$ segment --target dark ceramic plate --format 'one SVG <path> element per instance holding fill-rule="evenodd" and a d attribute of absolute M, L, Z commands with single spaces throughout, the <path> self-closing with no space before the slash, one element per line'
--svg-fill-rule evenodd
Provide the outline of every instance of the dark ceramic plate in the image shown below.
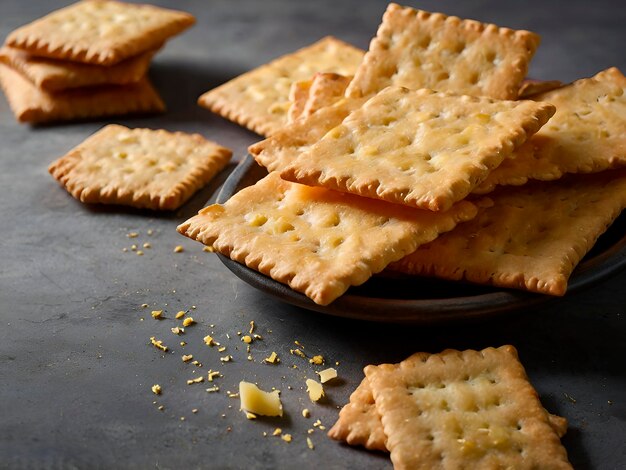
<path fill-rule="evenodd" d="M 387 322 L 424 324 L 474 319 L 514 311 L 558 300 L 551 296 L 426 278 L 417 278 L 400 275 L 382 274 L 375 276 L 362 285 L 350 288 L 345 294 L 326 307 L 318 305 L 305 296 L 266 276 L 219 254 L 222 262 L 237 276 L 252 286 L 281 300 L 300 307 L 326 314 L 358 319 Z M 622 214 L 596 244 L 593 249 L 576 268 L 569 281 L 568 294 L 584 289 L 608 277 L 626 266 L 626 214 Z M 248 155 L 229 176 L 217 198 L 217 202 L 223 202 L 240 190 L 256 182 L 268 173 Z"/>

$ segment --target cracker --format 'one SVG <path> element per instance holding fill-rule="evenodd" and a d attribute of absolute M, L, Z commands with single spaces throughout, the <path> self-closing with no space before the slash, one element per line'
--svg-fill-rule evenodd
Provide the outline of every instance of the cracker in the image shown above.
<path fill-rule="evenodd" d="M 103 128 L 49 166 L 50 173 L 77 199 L 86 203 L 118 204 L 150 209 L 171 210 L 178 208 L 195 192 L 206 184 L 227 164 L 231 157 L 231 151 L 196 134 L 174 133 L 163 130 L 133 129 L 111 124 Z"/>
<path fill-rule="evenodd" d="M 51 92 L 75 88 L 108 84 L 123 85 L 138 82 L 145 76 L 153 56 L 156 50 L 146 52 L 109 67 L 43 58 L 34 57 L 23 51 L 5 46 L 0 49 L 0 61 L 16 70 L 27 78 L 37 87 Z"/>
<path fill-rule="evenodd" d="M 579 80 L 570 85 L 541 94 L 532 96 L 533 100 L 549 102 L 557 107 L 557 111 L 550 121 L 517 152 L 512 159 L 508 159 L 488 177 L 477 191 L 482 193 L 490 191 L 497 185 L 521 185 L 532 179 L 547 181 L 557 179 L 568 173 L 591 173 L 619 167 L 626 166 L 626 77 L 616 68 L 610 68 L 599 73 L 591 78 Z"/>
<path fill-rule="evenodd" d="M 522 83 L 519 90 L 519 99 L 528 99 L 534 95 L 547 92 L 563 86 L 563 83 L 557 80 L 553 80 L 547 81 L 541 80 L 525 79 Z"/>
<path fill-rule="evenodd" d="M 371 95 L 390 85 L 402 86 L 413 89 L 426 88 L 477 96 L 485 96 L 498 99 L 517 99 L 520 84 L 525 76 L 531 59 L 540 41 L 539 36 L 531 32 L 500 27 L 471 20 L 463 20 L 457 17 L 417 10 L 391 3 L 386 10 L 376 36 L 347 91 L 347 96 L 355 97 Z"/>
<path fill-rule="evenodd" d="M 146 77 L 135 84 L 120 86 L 113 85 L 86 89 L 69 90 L 52 94 L 39 89 L 23 76 L 11 68 L 0 63 L 0 82 L 15 116 L 18 121 L 34 124 L 130 114 L 142 114 L 164 112 L 165 105 Z"/>
<path fill-rule="evenodd" d="M 375 402 L 368 379 L 365 377 L 350 397 L 350 401 L 340 411 L 338 420 L 328 432 L 328 436 L 333 439 L 346 442 L 351 445 L 360 445 L 370 450 L 375 450 L 387 452 L 386 439 L 379 414 L 376 409 Z M 567 419 L 557 415 L 551 414 L 546 411 L 550 425 L 561 439 L 566 433 L 568 425 Z"/>
<path fill-rule="evenodd" d="M 220 86 L 203 94 L 198 101 L 200 105 L 226 118 L 259 134 L 266 136 L 275 132 L 286 124 L 289 106 L 289 91 L 293 82 L 310 79 L 316 72 L 331 72 L 352 76 L 363 56 L 363 51 L 333 37 L 326 37 L 311 45 L 290 54 L 285 55 L 239 76 Z"/>
<path fill-rule="evenodd" d="M 514 288 L 558 296 L 565 294 L 569 277 L 577 264 L 592 247 L 598 238 L 626 206 L 626 170 L 613 170 L 590 175 L 573 175 L 554 182 L 536 182 L 513 188 L 500 188 L 489 195 L 493 202 L 492 207 L 482 207 L 478 216 L 472 221 L 424 246 L 389 268 L 411 274 L 434 276 L 445 279 L 461 280 L 507 288 Z"/>
<path fill-rule="evenodd" d="M 78 2 L 67 7 L 60 9 L 15 30 L 7 38 L 6 45 L 24 50 L 32 55 L 102 65 L 111 65 L 149 50 L 157 49 L 164 41 L 191 26 L 196 21 L 191 14 L 148 5 L 141 5 L 108 0 L 88 0 Z"/>
<path fill-rule="evenodd" d="M 465 200 L 446 213 L 436 214 L 378 201 L 373 201 L 320 188 L 314 188 L 284 181 L 274 172 L 253 185 L 239 192 L 223 205 L 216 204 L 206 208 L 178 227 L 178 232 L 212 247 L 217 251 L 305 294 L 317 304 L 326 305 L 344 293 L 350 286 L 363 284 L 373 273 L 379 272 L 390 262 L 410 253 L 419 245 L 435 238 L 438 234 L 452 229 L 458 222 L 470 219 L 475 215 L 476 207 Z"/>
<path fill-rule="evenodd" d="M 312 85 L 313 79 L 308 80 L 304 80 L 293 82 L 290 87 L 289 98 L 290 105 L 288 110 L 287 119 L 288 124 L 293 122 L 301 116 L 309 96 L 309 91 Z"/>
<path fill-rule="evenodd" d="M 395 365 L 366 366 L 365 373 L 370 383 L 395 469 L 472 468 L 534 468 L 571 469 L 567 454 L 549 420 L 548 414 L 542 406 L 512 345 L 478 351 L 465 351 L 447 350 L 437 354 L 418 353 Z"/>
<path fill-rule="evenodd" d="M 555 111 L 551 104 L 528 101 L 502 101 L 486 98 L 453 95 L 424 89 L 415 91 L 400 87 L 389 87 L 370 99 L 360 108 L 351 113 L 341 124 L 327 132 L 322 139 L 284 165 L 269 165 L 270 170 L 278 170 L 284 179 L 310 185 L 317 185 L 364 196 L 436 211 L 448 209 L 453 203 L 464 198 L 496 167 L 522 143 L 545 123 Z"/>
<path fill-rule="evenodd" d="M 293 83 L 290 93 L 290 100 L 291 104 L 288 115 L 288 123 L 291 123 L 297 119 L 303 117 L 307 117 L 320 109 L 334 104 L 344 97 L 345 91 L 352 78 L 352 77 L 334 73 L 318 72 L 311 80 L 296 82 Z"/>

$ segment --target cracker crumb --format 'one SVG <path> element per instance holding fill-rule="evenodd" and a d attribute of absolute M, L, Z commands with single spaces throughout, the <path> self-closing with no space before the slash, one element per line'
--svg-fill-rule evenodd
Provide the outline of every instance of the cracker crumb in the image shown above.
<path fill-rule="evenodd" d="M 220 357 L 220 361 L 223 362 L 228 362 L 232 361 L 232 357 L 231 355 L 227 355 L 223 357 Z"/>
<path fill-rule="evenodd" d="M 146 308 L 149 306 L 147 305 L 149 304 L 145 303 L 141 305 L 141 308 Z"/>
<path fill-rule="evenodd" d="M 312 428 L 310 429 L 308 429 L 307 432 L 309 434 L 313 434 L 315 430 Z"/>
<path fill-rule="evenodd" d="M 319 419 L 313 423 L 313 426 L 319 428 L 320 430 L 324 430 L 326 429 L 325 426 L 324 427 Z"/>
<path fill-rule="evenodd" d="M 241 338 L 241 339 L 244 343 L 248 344 L 252 342 L 253 341 L 251 336 L 247 335 L 246 335 Z"/>
<path fill-rule="evenodd" d="M 303 349 L 305 349 L 304 347 L 299 341 L 295 340 L 294 343 L 297 346 Z"/>
<path fill-rule="evenodd" d="M 282 430 L 281 428 L 277 428 L 273 431 L 272 435 L 274 436 L 278 436 L 282 434 Z"/>
<path fill-rule="evenodd" d="M 202 367 L 202 365 L 199 361 L 195 360 L 191 362 L 193 363 L 192 364 L 198 367 Z"/>
<path fill-rule="evenodd" d="M 158 384 L 156 384 L 151 387 L 152 392 L 156 395 L 160 395 L 162 391 L 162 389 L 160 385 Z"/>
<path fill-rule="evenodd" d="M 310 411 L 306 408 L 302 410 L 302 416 L 305 418 L 309 418 L 310 416 Z"/>
<path fill-rule="evenodd" d="M 178 327 L 174 327 L 170 329 L 173 334 L 179 335 L 183 333 L 184 333 L 184 328 Z"/>
<path fill-rule="evenodd" d="M 285 434 L 281 436 L 281 439 L 288 443 L 290 443 L 292 441 L 292 437 L 291 434 Z"/>
<path fill-rule="evenodd" d="M 208 346 L 212 346 L 216 345 L 216 344 L 212 336 L 208 335 L 203 338 L 203 339 L 206 345 Z"/>
<path fill-rule="evenodd" d="M 131 246 L 131 251 L 135 251 L 137 250 L 137 246 L 138 245 L 134 244 L 132 245 Z"/>
<path fill-rule="evenodd" d="M 208 389 L 207 387 L 206 392 L 211 393 L 217 392 L 219 391 L 219 387 L 218 386 L 214 386 L 209 388 Z"/>
<path fill-rule="evenodd" d="M 218 352 L 223 352 L 227 349 L 225 348 L 227 347 L 223 346 L 218 348 Z"/>
<path fill-rule="evenodd" d="M 254 334 L 253 337 L 255 339 L 261 340 L 263 339 L 261 335 L 257 334 Z"/>
<path fill-rule="evenodd" d="M 153 236 L 154 231 L 152 229 L 148 229 L 147 231 L 147 235 L 151 236 L 152 234 Z"/>
<path fill-rule="evenodd" d="M 182 361 L 184 362 L 188 362 L 192 360 L 193 359 L 193 355 L 189 354 L 191 355 L 183 355 L 182 357 Z"/>
<path fill-rule="evenodd" d="M 219 371 L 217 371 L 209 370 L 207 376 L 209 382 L 212 382 L 214 378 L 222 377 Z"/>
<path fill-rule="evenodd" d="M 204 382 L 204 377 L 202 376 L 198 376 L 198 377 L 191 379 L 187 380 L 187 385 L 191 385 L 196 383 L 200 383 Z"/>
<path fill-rule="evenodd" d="M 230 398 L 238 398 L 240 393 L 234 392 L 227 391 L 227 396 Z"/>
<path fill-rule="evenodd" d="M 250 322 L 249 334 L 252 335 L 254 331 L 255 327 L 255 323 L 253 320 L 251 321 Z"/>
<path fill-rule="evenodd" d="M 128 252 L 128 248 L 125 247 L 123 248 L 122 249 L 123 252 Z"/>
<path fill-rule="evenodd" d="M 139 250 L 135 253 L 139 256 L 143 256 L 144 252 L 141 250 Z"/>
<path fill-rule="evenodd" d="M 246 412 L 246 418 L 250 420 L 256 419 L 257 417 L 256 415 L 250 412 Z"/>
<path fill-rule="evenodd" d="M 183 416 L 181 417 L 180 418 L 181 421 L 185 421 L 185 417 Z"/>
<path fill-rule="evenodd" d="M 161 310 L 154 310 L 151 312 L 151 316 L 155 319 L 162 319 L 163 317 L 163 311 Z"/>
<path fill-rule="evenodd" d="M 306 439 L 308 448 L 312 450 L 314 450 L 314 445 L 312 441 L 308 436 Z"/>
<path fill-rule="evenodd" d="M 195 323 L 194 319 L 192 317 L 188 317 L 184 319 L 182 325 L 185 327 L 187 327 Z"/>
<path fill-rule="evenodd" d="M 144 242 L 146 243 L 142 243 L 144 244 L 142 245 L 144 249 L 150 249 L 151 247 L 151 243 L 147 242 Z"/>
<path fill-rule="evenodd" d="M 187 343 L 185 341 L 181 341 L 180 344 L 180 346 L 186 346 Z"/>
<path fill-rule="evenodd" d="M 278 356 L 276 352 L 272 352 L 269 357 L 265 358 L 264 361 L 264 362 L 272 364 L 276 364 L 280 362 L 280 358 Z"/>
<path fill-rule="evenodd" d="M 186 313 L 187 312 L 180 310 L 182 311 L 178 311 L 175 316 L 175 319 L 179 319 L 183 317 Z"/>
<path fill-rule="evenodd" d="M 307 391 L 312 402 L 316 402 L 323 398 L 325 394 L 322 385 L 316 381 L 312 379 L 307 379 L 306 381 Z"/>
<path fill-rule="evenodd" d="M 311 363 L 316 365 L 320 365 L 324 363 L 324 360 L 323 356 L 319 355 L 315 355 L 308 361 Z"/>
<path fill-rule="evenodd" d="M 139 234 L 137 233 L 139 232 L 129 232 L 127 235 L 128 238 L 137 238 Z"/>
<path fill-rule="evenodd" d="M 337 377 L 337 371 L 333 368 L 328 368 L 319 372 L 315 372 L 319 375 L 320 379 L 320 382 L 323 384 Z"/>
<path fill-rule="evenodd" d="M 164 345 L 163 346 L 162 340 L 156 340 L 156 338 L 155 337 L 151 337 L 150 340 L 152 345 L 161 350 L 165 352 L 168 351 L 168 347 Z"/>
<path fill-rule="evenodd" d="M 578 401 L 567 393 L 563 393 L 563 395 L 572 403 L 574 404 Z"/>
<path fill-rule="evenodd" d="M 158 410 L 162 411 L 166 408 L 162 405 L 160 405 L 159 407 L 158 405 Z"/>
<path fill-rule="evenodd" d="M 182 245 L 178 245 L 173 249 L 174 253 L 180 253 L 184 251 L 184 249 Z"/>
<path fill-rule="evenodd" d="M 253 359 L 252 355 L 248 355 L 247 358 L 248 361 L 253 361 Z"/>
<path fill-rule="evenodd" d="M 212 246 L 204 246 L 203 249 L 204 252 L 208 252 L 212 253 L 216 251 L 215 250 Z"/>
<path fill-rule="evenodd" d="M 291 349 L 290 352 L 293 355 L 300 356 L 298 357 L 306 358 L 306 356 L 303 351 L 300 351 L 302 350 L 295 348 L 297 349 Z"/>
<path fill-rule="evenodd" d="M 192 413 L 196 414 L 198 411 L 199 410 L 195 408 L 191 410 L 192 412 Z"/>

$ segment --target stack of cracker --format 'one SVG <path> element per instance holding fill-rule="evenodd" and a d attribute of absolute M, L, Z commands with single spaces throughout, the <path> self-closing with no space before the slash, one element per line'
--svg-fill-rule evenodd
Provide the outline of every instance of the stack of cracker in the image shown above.
<path fill-rule="evenodd" d="M 437 354 L 417 353 L 398 364 L 369 365 L 365 369 L 365 378 L 350 397 L 350 402 L 342 408 L 338 420 L 328 433 L 331 438 L 378 451 L 389 452 L 394 468 L 418 470 L 473 468 L 478 469 L 505 468 L 528 469 L 536 468 L 572 469 L 560 440 L 567 430 L 567 420 L 544 410 L 512 345 L 478 351 L 470 350 L 463 351 L 447 350 Z"/>
<path fill-rule="evenodd" d="M 626 79 L 615 67 L 572 84 L 523 82 L 540 40 L 536 34 L 390 4 L 369 50 L 356 68 L 339 69 L 334 59 L 347 47 L 328 39 L 240 76 L 201 97 L 200 102 L 222 115 L 270 137 L 250 147 L 250 154 L 271 173 L 252 187 L 244 189 L 223 205 L 210 206 L 179 227 L 180 232 L 309 296 L 316 304 L 327 305 L 352 286 L 387 268 L 414 275 L 428 275 L 563 296 L 573 269 L 626 206 L 626 169 L 626 132 Z M 335 52 L 328 54 L 329 40 Z"/>
<path fill-rule="evenodd" d="M 34 124 L 39 123 L 137 113 L 164 112 L 165 105 L 147 77 L 147 72 L 152 57 L 165 41 L 193 24 L 194 17 L 186 13 L 145 5 L 130 4 L 111 0 L 85 0 L 53 12 L 12 32 L 7 38 L 0 52 L 0 82 L 17 120 Z"/>

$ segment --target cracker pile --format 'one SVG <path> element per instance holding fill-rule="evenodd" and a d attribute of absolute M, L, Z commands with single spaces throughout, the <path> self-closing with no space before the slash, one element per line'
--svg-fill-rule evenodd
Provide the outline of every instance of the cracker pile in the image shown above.
<path fill-rule="evenodd" d="M 539 468 L 572 469 L 560 440 L 567 430 L 567 419 L 551 414 L 543 408 L 512 345 L 478 351 L 446 350 L 438 354 L 417 353 L 398 364 L 368 365 L 364 370 L 366 377 L 351 396 L 350 401 L 341 411 L 338 420 L 328 433 L 331 438 L 373 450 L 388 451 L 395 469 L 516 468 Z"/>
<path fill-rule="evenodd" d="M 316 304 L 327 305 L 352 286 L 385 268 L 411 275 L 437 277 L 562 296 L 574 268 L 626 206 L 626 143 L 626 78 L 614 67 L 566 86 L 557 81 L 539 82 L 523 79 L 541 38 L 536 34 L 390 4 L 365 56 L 331 37 L 242 75 L 200 97 L 201 104 L 268 137 L 248 148 L 254 159 L 271 173 L 254 188 L 244 189 L 227 204 L 208 207 L 177 230 L 309 296 Z M 396 222 L 399 207 L 422 225 L 392 236 L 384 234 L 390 220 Z M 440 215 L 452 214 L 452 224 L 441 225 Z M 376 213 L 378 218 L 365 218 L 368 212 Z M 338 265 L 325 263 L 331 257 Z"/>
<path fill-rule="evenodd" d="M 164 112 L 165 105 L 147 77 L 150 61 L 166 40 L 192 25 L 195 21 L 193 15 L 148 5 L 140 5 L 108 0 L 83 0 L 19 28 L 9 35 L 0 51 L 0 82 L 17 120 L 33 124 L 136 113 Z"/>

